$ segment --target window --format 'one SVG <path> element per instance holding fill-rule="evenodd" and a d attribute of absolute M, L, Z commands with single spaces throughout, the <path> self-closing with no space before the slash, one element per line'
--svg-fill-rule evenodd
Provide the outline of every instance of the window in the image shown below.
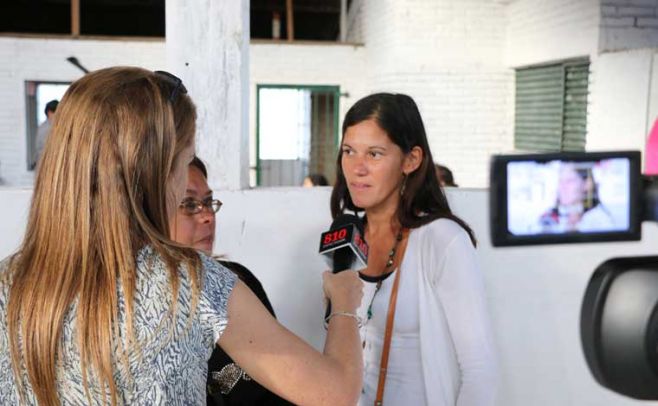
<path fill-rule="evenodd" d="M 16 33 L 85 35 L 116 36 L 165 37 L 165 0 L 1 0 L 0 5 L 0 32 Z M 341 0 L 250 0 L 249 14 L 251 39 L 274 39 L 338 41 L 340 33 Z M 208 6 L 218 0 L 207 2 Z"/>
<path fill-rule="evenodd" d="M 80 0 L 80 35 L 134 36 L 151 37 L 165 37 L 165 0 Z"/>
<path fill-rule="evenodd" d="M 340 34 L 340 20 L 341 0 L 295 0 L 290 2 L 283 0 L 250 0 L 250 34 L 252 39 L 278 39 L 328 41 L 338 41 Z M 290 31 L 287 30 L 290 24 Z"/>
<path fill-rule="evenodd" d="M 0 32 L 32 33 L 37 34 L 60 34 L 87 35 L 163 37 L 165 33 L 165 0 L 32 0 L 28 1 L 6 0 L 0 3 Z M 73 18 L 74 13 L 77 17 Z"/>
<path fill-rule="evenodd" d="M 323 174 L 332 184 L 335 174 L 335 165 L 338 141 L 338 109 L 339 87 L 333 86 L 258 85 L 257 90 L 256 165 L 252 185 L 263 186 L 299 186 L 308 174 Z"/>
<path fill-rule="evenodd" d="M 515 149 L 527 151 L 584 151 L 586 138 L 587 102 L 589 70 L 589 59 L 578 59 L 555 64 L 516 69 L 515 133 Z"/>
<path fill-rule="evenodd" d="M 26 126 L 27 132 L 26 136 L 27 166 L 28 170 L 34 170 L 38 156 L 37 136 L 39 132 L 39 127 L 45 124 L 47 120 L 45 109 L 46 109 L 46 104 L 53 100 L 60 101 L 70 84 L 66 82 L 44 82 L 26 81 Z"/>
<path fill-rule="evenodd" d="M 0 2 L 0 32 L 33 33 L 64 34 L 69 34 L 71 31 L 71 0 L 51 1 L 42 0 L 32 1 L 19 1 L 13 0 Z"/>

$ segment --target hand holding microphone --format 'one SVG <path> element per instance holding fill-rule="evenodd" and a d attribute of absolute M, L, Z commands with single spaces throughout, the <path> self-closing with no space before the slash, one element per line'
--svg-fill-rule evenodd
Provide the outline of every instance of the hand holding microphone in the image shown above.
<path fill-rule="evenodd" d="M 323 277 L 324 291 L 328 301 L 325 317 L 326 324 L 335 315 L 354 317 L 361 326 L 361 321 L 355 313 L 361 302 L 363 284 L 359 278 L 357 272 L 351 270 L 360 266 L 365 267 L 367 263 L 368 246 L 363 237 L 363 225 L 360 219 L 355 215 L 343 214 L 335 218 L 328 232 L 322 233 L 319 252 L 325 256 L 332 268 L 332 273 L 326 271 Z M 332 302 L 335 309 L 332 313 Z"/>
<path fill-rule="evenodd" d="M 362 290 L 363 284 L 356 271 L 347 270 L 346 272 L 335 273 L 328 271 L 323 272 L 323 287 L 325 296 L 329 302 L 327 315 L 328 317 L 331 311 L 332 303 L 335 310 L 340 311 L 355 313 L 361 302 L 363 294 Z"/>

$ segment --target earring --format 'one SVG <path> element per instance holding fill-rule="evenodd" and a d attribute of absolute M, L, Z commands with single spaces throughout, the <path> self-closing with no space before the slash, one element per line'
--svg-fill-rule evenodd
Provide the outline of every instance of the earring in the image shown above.
<path fill-rule="evenodd" d="M 407 179 L 407 175 L 403 173 L 403 180 L 402 185 L 400 191 L 400 196 L 403 196 L 404 192 L 405 192 Z"/>

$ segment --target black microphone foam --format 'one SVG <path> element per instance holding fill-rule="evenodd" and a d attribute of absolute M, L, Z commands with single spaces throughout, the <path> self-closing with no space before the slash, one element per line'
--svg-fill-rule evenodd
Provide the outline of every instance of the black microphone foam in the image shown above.
<path fill-rule="evenodd" d="M 349 247 L 344 247 L 334 251 L 333 256 L 332 271 L 336 273 L 350 268 L 355 260 L 355 252 Z M 330 230 L 335 230 L 350 224 L 354 224 L 357 228 L 359 232 L 363 236 L 363 224 L 361 220 L 358 216 L 351 214 L 341 214 L 335 218 L 331 225 Z"/>
<path fill-rule="evenodd" d="M 330 230 L 322 234 L 320 245 L 320 253 L 323 253 L 331 259 L 333 273 L 337 273 L 351 268 L 357 258 L 356 249 L 360 254 L 361 261 L 367 261 L 368 248 L 363 237 L 364 235 L 364 228 L 363 223 L 358 216 L 350 214 L 341 214 L 334 219 L 330 227 Z M 331 313 L 331 302 L 328 301 L 325 316 L 325 322 Z"/>

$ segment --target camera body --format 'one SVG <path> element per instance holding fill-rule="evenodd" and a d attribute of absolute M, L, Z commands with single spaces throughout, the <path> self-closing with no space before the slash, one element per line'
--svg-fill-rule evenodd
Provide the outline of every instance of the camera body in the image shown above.
<path fill-rule="evenodd" d="M 490 219 L 492 244 L 497 247 L 543 244 L 579 243 L 641 240 L 641 221 L 658 221 L 658 177 L 643 176 L 640 172 L 641 153 L 637 151 L 616 151 L 589 153 L 559 153 L 494 156 L 491 164 L 490 203 Z M 626 396 L 646 400 L 658 400 L 658 256 L 608 259 L 594 271 L 586 290 L 581 308 L 581 341 L 587 364 L 594 377 L 601 385 Z"/>
<path fill-rule="evenodd" d="M 599 266 L 591 278 L 585 293 L 581 310 L 581 341 L 587 363 L 595 379 L 602 385 L 614 391 L 634 398 L 647 400 L 658 399 L 658 282 L 658 256 L 609 259 Z"/>

